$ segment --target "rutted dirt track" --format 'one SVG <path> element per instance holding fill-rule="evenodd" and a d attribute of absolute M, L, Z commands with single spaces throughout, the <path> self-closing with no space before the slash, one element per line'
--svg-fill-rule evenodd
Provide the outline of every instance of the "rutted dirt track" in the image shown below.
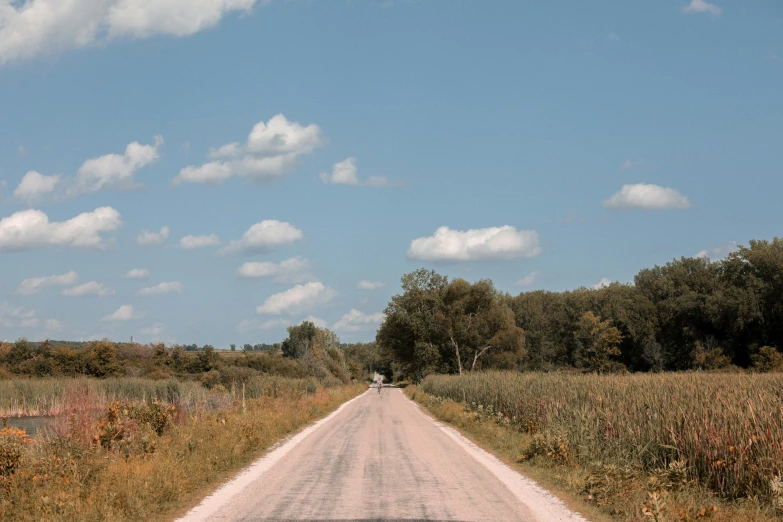
<path fill-rule="evenodd" d="M 556 499 L 469 442 L 452 429 L 444 426 L 426 415 L 398 389 L 385 387 L 380 395 L 372 388 L 315 427 L 262 459 L 203 502 L 181 520 L 240 521 L 333 520 L 512 521 L 574 521 L 583 519 L 568 510 Z"/>

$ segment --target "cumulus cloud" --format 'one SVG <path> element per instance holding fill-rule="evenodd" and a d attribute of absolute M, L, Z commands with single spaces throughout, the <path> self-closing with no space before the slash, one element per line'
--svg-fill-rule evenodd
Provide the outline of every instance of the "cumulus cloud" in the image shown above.
<path fill-rule="evenodd" d="M 120 213 L 110 207 L 102 207 L 90 212 L 85 212 L 69 220 L 61 222 L 50 222 L 48 217 L 44 212 L 32 209 L 18 212 L 0 220 L 0 250 L 21 250 L 50 245 L 78 247 L 104 247 L 107 243 L 100 233 L 116 231 L 122 224 Z"/>
<path fill-rule="evenodd" d="M 375 281 L 361 280 L 357 285 L 357 290 L 373 290 L 378 289 L 384 287 L 386 283 L 379 281 Z"/>
<path fill-rule="evenodd" d="M 154 145 L 143 145 L 137 142 L 133 142 L 127 145 L 124 154 L 109 154 L 87 160 L 78 170 L 75 178 L 67 191 L 65 196 L 75 196 L 80 194 L 94 192 L 104 189 L 116 188 L 121 189 L 133 188 L 136 186 L 133 176 L 136 171 L 153 163 L 159 158 L 159 149 L 163 144 L 163 138 L 159 135 L 154 138 Z"/>
<path fill-rule="evenodd" d="M 303 321 L 311 322 L 317 327 L 322 328 L 326 328 L 328 323 L 324 320 L 324 319 L 310 315 L 303 319 Z"/>
<path fill-rule="evenodd" d="M 158 35 L 184 37 L 217 25 L 224 16 L 234 12 L 247 13 L 258 3 L 264 6 L 269 0 L 73 0 L 66 1 L 57 0 L 0 0 L 0 64 L 34 58 L 40 55 L 54 54 L 67 50 L 86 47 L 118 39 L 140 39 Z"/>
<path fill-rule="evenodd" d="M 412 241 L 407 252 L 408 258 L 416 260 L 457 262 L 462 261 L 484 261 L 507 260 L 534 257 L 541 253 L 538 234 L 534 231 L 522 230 L 518 231 L 514 226 L 507 226 L 462 231 L 452 230 L 445 226 L 438 228 L 433 236 L 419 238 Z"/>
<path fill-rule="evenodd" d="M 537 271 L 534 271 L 529 274 L 523 278 L 514 283 L 515 286 L 525 287 L 529 287 L 536 283 L 536 282 L 540 280 L 541 273 Z"/>
<path fill-rule="evenodd" d="M 182 249 L 193 249 L 211 246 L 216 246 L 220 244 L 220 237 L 212 233 L 212 235 L 205 235 L 197 236 L 189 235 L 181 238 L 179 244 Z"/>
<path fill-rule="evenodd" d="M 300 283 L 310 278 L 310 264 L 309 260 L 299 257 L 294 257 L 285 260 L 279 263 L 269 262 L 248 262 L 243 264 L 238 270 L 238 275 L 243 278 L 272 278 L 275 283 L 293 284 Z"/>
<path fill-rule="evenodd" d="M 162 295 L 172 293 L 181 293 L 184 287 L 180 282 L 174 281 L 172 282 L 163 282 L 155 286 L 143 288 L 137 292 L 137 295 L 142 296 L 147 296 Z"/>
<path fill-rule="evenodd" d="M 155 245 L 164 243 L 167 239 L 169 235 L 170 231 L 167 226 L 163 226 L 158 233 L 145 231 L 144 229 L 137 237 L 137 243 L 144 245 Z"/>
<path fill-rule="evenodd" d="M 107 316 L 102 319 L 104 321 L 126 321 L 138 318 L 142 314 L 137 313 L 132 305 L 122 305 L 113 313 Z"/>
<path fill-rule="evenodd" d="M 149 277 L 150 275 L 149 271 L 145 269 L 135 268 L 128 271 L 123 277 L 125 279 L 144 279 Z"/>
<path fill-rule="evenodd" d="M 115 293 L 114 289 L 106 287 L 102 284 L 94 281 L 91 281 L 80 285 L 63 290 L 62 294 L 65 296 L 79 297 L 94 296 L 102 297 L 103 296 L 113 295 Z"/>
<path fill-rule="evenodd" d="M 729 254 L 738 250 L 738 243 L 731 241 L 725 244 L 698 252 L 694 257 L 701 258 L 707 258 L 713 261 L 715 261 L 726 258 Z"/>
<path fill-rule="evenodd" d="M 331 173 L 322 172 L 318 175 L 324 183 L 331 184 L 359 185 L 376 186 L 387 186 L 391 184 L 385 176 L 373 176 L 363 181 L 359 180 L 357 167 L 356 164 L 357 160 L 353 156 L 346 159 L 333 165 Z"/>
<path fill-rule="evenodd" d="M 296 167 L 301 157 L 312 152 L 323 144 L 320 128 L 315 123 L 304 126 L 296 122 L 291 122 L 282 114 L 277 114 L 267 122 L 259 122 L 252 129 L 245 144 L 234 142 L 211 150 L 210 157 L 216 160 L 197 166 L 188 166 L 182 169 L 172 182 L 175 186 L 185 182 L 209 184 L 219 184 L 232 177 L 242 177 L 258 183 L 267 183 L 282 177 Z"/>
<path fill-rule="evenodd" d="M 612 283 L 611 282 L 610 280 L 606 278 L 602 278 L 599 282 L 591 286 L 592 289 L 600 289 L 608 286 Z"/>
<path fill-rule="evenodd" d="M 691 2 L 686 6 L 682 8 L 682 13 L 708 13 L 713 16 L 719 16 L 722 12 L 721 8 L 713 4 L 708 3 L 704 0 L 691 0 Z"/>
<path fill-rule="evenodd" d="M 365 314 L 356 309 L 352 309 L 340 318 L 334 325 L 335 330 L 339 331 L 354 332 L 365 330 L 371 330 L 376 329 L 383 319 L 383 313 L 369 314 Z"/>
<path fill-rule="evenodd" d="M 219 252 L 223 254 L 229 254 L 263 252 L 268 252 L 280 247 L 302 239 L 303 233 L 292 224 L 275 220 L 264 220 L 262 222 L 252 225 L 239 240 L 233 240 Z"/>
<path fill-rule="evenodd" d="M 256 310 L 258 314 L 275 315 L 295 315 L 300 314 L 329 302 L 336 296 L 337 292 L 317 281 L 295 286 L 285 291 L 270 296 L 262 305 L 258 306 Z"/>
<path fill-rule="evenodd" d="M 609 198 L 603 201 L 603 206 L 612 209 L 620 210 L 631 209 L 661 210 L 666 209 L 686 209 L 693 206 L 687 197 L 681 194 L 677 190 L 650 184 L 627 184 Z"/>
<path fill-rule="evenodd" d="M 13 194 L 18 200 L 31 201 L 44 196 L 52 194 L 60 180 L 59 175 L 46 176 L 36 171 L 29 171 L 23 177 Z"/>
<path fill-rule="evenodd" d="M 17 289 L 17 293 L 23 295 L 31 295 L 49 287 L 60 286 L 68 286 L 76 283 L 78 276 L 76 272 L 72 270 L 64 274 L 33 278 L 26 279 L 22 281 Z"/>

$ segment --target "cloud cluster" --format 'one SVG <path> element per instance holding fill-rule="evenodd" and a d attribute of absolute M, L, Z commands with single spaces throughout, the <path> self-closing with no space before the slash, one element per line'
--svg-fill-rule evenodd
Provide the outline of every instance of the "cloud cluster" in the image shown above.
<path fill-rule="evenodd" d="M 248 12 L 258 3 L 265 4 L 268 0 L 31 0 L 23 2 L 15 0 L 0 0 L 0 64 L 97 44 L 120 38 L 137 39 L 146 38 L 156 35 L 187 36 L 217 25 L 223 17 L 232 12 Z"/>
<path fill-rule="evenodd" d="M 25 201 L 32 201 L 41 197 L 52 194 L 60 180 L 59 175 L 47 176 L 35 171 L 29 171 L 23 177 L 13 194 L 17 199 Z"/>
<path fill-rule="evenodd" d="M 154 139 L 154 145 L 143 145 L 137 142 L 130 143 L 123 154 L 108 154 L 85 161 L 78 171 L 71 187 L 66 191 L 66 196 L 73 196 L 109 188 L 118 188 L 123 189 L 136 187 L 133 176 L 136 171 L 153 163 L 159 158 L 159 148 L 164 144 L 162 136 L 157 135 Z"/>
<path fill-rule="evenodd" d="M 247 253 L 268 252 L 280 247 L 302 239 L 303 235 L 302 231 L 297 228 L 292 224 L 275 220 L 265 220 L 251 226 L 243 235 L 241 239 L 231 241 L 224 248 L 220 250 L 220 254 L 232 254 Z"/>
<path fill-rule="evenodd" d="M 179 244 L 182 249 L 193 249 L 220 245 L 220 239 L 218 235 L 213 234 L 211 235 L 205 235 L 197 236 L 189 235 L 181 238 Z"/>
<path fill-rule="evenodd" d="M 143 230 L 137 237 L 137 243 L 144 245 L 154 245 L 163 244 L 167 239 L 169 235 L 170 231 L 167 226 L 163 226 L 158 233 Z"/>
<path fill-rule="evenodd" d="M 128 271 L 123 277 L 125 279 L 144 279 L 150 276 L 149 270 L 143 269 L 135 268 Z"/>
<path fill-rule="evenodd" d="M 414 260 L 456 262 L 509 260 L 533 257 L 539 255 L 541 251 L 537 231 L 517 230 L 514 226 L 507 226 L 462 231 L 452 230 L 445 226 L 438 228 L 433 236 L 419 238 L 412 241 L 407 252 L 408 258 Z"/>
<path fill-rule="evenodd" d="M 686 209 L 693 206 L 688 198 L 674 189 L 651 184 L 627 184 L 609 198 L 603 201 L 603 207 L 619 210 L 634 209 L 656 210 L 671 209 Z"/>
<path fill-rule="evenodd" d="M 378 281 L 361 280 L 357 285 L 357 290 L 373 290 L 378 289 L 384 287 L 386 283 Z"/>
<path fill-rule="evenodd" d="M 44 212 L 34 209 L 17 212 L 0 220 L 0 251 L 7 250 L 21 250 L 51 245 L 78 247 L 86 247 L 101 248 L 108 244 L 100 234 L 115 231 L 122 225 L 121 217 L 118 211 L 110 207 L 102 207 L 90 212 L 86 212 L 66 221 L 58 222 L 50 222 L 48 216 Z"/>
<path fill-rule="evenodd" d="M 299 257 L 294 257 L 285 260 L 279 263 L 269 262 L 248 262 L 243 264 L 238 270 L 238 275 L 243 278 L 273 278 L 273 282 L 287 284 L 294 284 L 303 282 L 310 278 L 310 264 L 309 260 Z"/>
<path fill-rule="evenodd" d="M 352 309 L 333 324 L 336 331 L 356 332 L 366 330 L 371 330 L 376 329 L 383 320 L 384 313 L 365 314 L 356 309 Z"/>
<path fill-rule="evenodd" d="M 63 290 L 62 294 L 65 296 L 78 297 L 94 296 L 101 297 L 115 294 L 115 289 L 106 287 L 102 284 L 94 281 L 90 281 L 81 285 Z"/>
<path fill-rule="evenodd" d="M 708 13 L 713 16 L 719 16 L 722 12 L 721 8 L 713 4 L 708 3 L 704 0 L 691 0 L 689 4 L 681 9 L 683 13 Z"/>
<path fill-rule="evenodd" d="M 163 282 L 155 286 L 143 288 L 137 292 L 137 295 L 142 296 L 148 296 L 163 295 L 171 293 L 181 293 L 185 287 L 179 282 L 173 281 L 171 282 Z"/>
<path fill-rule="evenodd" d="M 212 150 L 209 155 L 215 160 L 198 166 L 190 166 L 183 168 L 173 181 L 174 186 L 185 182 L 211 184 L 219 184 L 232 177 L 243 177 L 258 183 L 267 183 L 282 177 L 295 167 L 302 156 L 310 153 L 323 144 L 320 128 L 314 124 L 303 126 L 297 122 L 289 122 L 283 114 L 277 114 L 266 123 L 258 122 L 251 131 L 245 144 L 234 142 Z"/>
<path fill-rule="evenodd" d="M 610 285 L 611 281 L 610 280 L 606 278 L 602 278 L 599 282 L 591 286 L 592 289 L 599 289 L 604 288 Z"/>
<path fill-rule="evenodd" d="M 738 250 L 738 243 L 731 241 L 727 243 L 713 248 L 702 250 L 693 257 L 702 258 L 707 258 L 713 261 L 715 261 L 726 258 L 730 254 Z"/>
<path fill-rule="evenodd" d="M 50 287 L 59 286 L 69 286 L 75 284 L 78 279 L 78 273 L 72 270 L 64 274 L 25 279 L 22 281 L 17 289 L 17 293 L 21 295 L 30 295 L 38 292 Z"/>
<path fill-rule="evenodd" d="M 358 186 L 358 185 L 375 186 L 387 186 L 390 184 L 387 178 L 383 176 L 373 176 L 364 181 L 360 181 L 358 175 L 358 170 L 356 166 L 356 158 L 350 157 L 333 165 L 331 173 L 322 172 L 318 175 L 324 183 L 331 184 L 340 184 Z"/>
<path fill-rule="evenodd" d="M 39 320 L 36 316 L 36 310 L 26 310 L 25 307 L 11 307 L 6 303 L 0 303 L 0 327 L 7 328 L 34 328 L 38 326 Z"/>
<path fill-rule="evenodd" d="M 541 272 L 535 271 L 529 274 L 523 278 L 519 280 L 514 283 L 515 286 L 525 287 L 529 287 L 536 283 L 536 282 L 540 280 Z"/>
<path fill-rule="evenodd" d="M 256 310 L 258 314 L 273 315 L 296 315 L 301 314 L 327 303 L 333 299 L 338 292 L 317 281 L 304 284 L 297 285 L 285 291 L 274 294 L 265 300 L 263 304 L 258 306 Z"/>
<path fill-rule="evenodd" d="M 102 319 L 103 321 L 114 322 L 122 322 L 127 321 L 141 317 L 141 314 L 136 312 L 132 305 L 122 305 L 113 313 L 107 316 Z"/>

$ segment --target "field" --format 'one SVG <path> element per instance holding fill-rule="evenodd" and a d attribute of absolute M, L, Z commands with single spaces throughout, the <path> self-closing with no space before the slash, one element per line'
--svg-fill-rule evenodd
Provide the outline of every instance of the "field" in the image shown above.
<path fill-rule="evenodd" d="M 454 401 L 471 419 L 504 427 L 513 432 L 526 434 L 526 446 L 519 451 L 518 460 L 575 470 L 569 477 L 571 490 L 608 513 L 647 516 L 665 520 L 664 504 L 686 506 L 668 517 L 677 520 L 689 520 L 688 500 L 699 499 L 692 516 L 708 516 L 720 505 L 731 506 L 744 516 L 755 511 L 761 520 L 783 507 L 783 484 L 779 478 L 783 469 L 783 374 L 700 373 L 615 375 L 487 373 L 462 376 L 429 376 L 418 387 L 438 404 Z"/>
<path fill-rule="evenodd" d="M 336 408 L 341 403 L 366 390 L 366 384 L 343 385 L 334 379 L 291 379 L 261 375 L 229 390 L 220 384 L 209 390 L 199 384 L 139 379 L 55 379 L 31 381 L 15 380 L 0 383 L 0 406 L 7 412 L 49 412 L 62 413 L 48 431 L 32 440 L 13 427 L 0 430 L 0 520 L 145 520 L 166 518 L 191 505 L 229 474 L 252 460 L 277 441 Z"/>

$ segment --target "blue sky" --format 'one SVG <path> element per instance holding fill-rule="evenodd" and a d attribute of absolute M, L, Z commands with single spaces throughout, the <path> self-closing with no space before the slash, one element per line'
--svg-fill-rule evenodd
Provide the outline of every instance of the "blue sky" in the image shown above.
<path fill-rule="evenodd" d="M 701 253 L 718 259 L 738 243 L 781 235 L 783 179 L 783 7 L 778 0 L 618 2 L 227 0 L 77 0 L 65 6 L 56 0 L 0 1 L 0 338 L 110 339 L 209 344 L 276 342 L 285 336 L 285 326 L 309 317 L 335 330 L 344 341 L 372 340 L 383 310 L 403 274 L 423 266 L 456 278 L 491 278 L 502 291 L 566 290 L 611 281 L 630 282 L 638 269 Z"/>

